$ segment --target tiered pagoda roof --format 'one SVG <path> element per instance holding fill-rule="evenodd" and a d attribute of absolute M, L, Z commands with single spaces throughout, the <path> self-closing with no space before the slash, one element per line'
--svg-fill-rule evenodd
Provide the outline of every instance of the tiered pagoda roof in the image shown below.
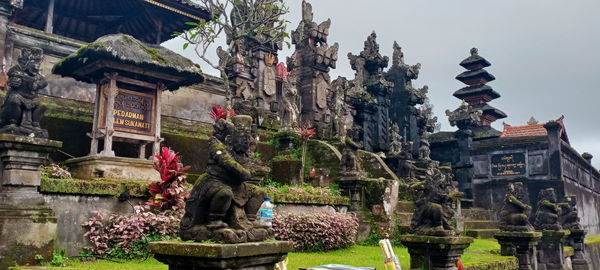
<path fill-rule="evenodd" d="M 500 97 L 500 94 L 493 90 L 492 87 L 486 84 L 491 81 L 496 80 L 494 76 L 486 71 L 484 68 L 489 66 L 492 64 L 482 57 L 478 55 L 478 50 L 475 48 L 471 48 L 471 55 L 459 64 L 467 70 L 456 77 L 456 79 L 466 84 L 467 86 L 456 91 L 453 95 L 469 104 L 470 110 L 481 110 L 482 114 L 479 125 L 483 127 L 489 127 L 493 121 L 507 117 L 506 113 L 486 103 Z"/>

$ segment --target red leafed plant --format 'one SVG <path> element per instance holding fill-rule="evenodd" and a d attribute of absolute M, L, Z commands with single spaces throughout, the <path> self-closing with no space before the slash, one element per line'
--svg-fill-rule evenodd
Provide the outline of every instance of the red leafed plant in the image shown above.
<path fill-rule="evenodd" d="M 228 117 L 232 117 L 236 114 L 235 113 L 233 109 L 228 109 L 226 110 L 218 106 L 212 106 L 212 108 L 213 112 L 209 113 L 210 117 L 216 122 L 217 122 L 221 119 L 225 119 Z"/>
<path fill-rule="evenodd" d="M 308 140 L 311 136 L 315 134 L 315 130 L 313 129 L 302 129 L 302 131 L 300 133 L 301 138 L 304 140 Z"/>
<path fill-rule="evenodd" d="M 161 155 L 155 155 L 154 168 L 160 173 L 161 181 L 155 182 L 149 185 L 149 190 L 152 196 L 146 204 L 158 207 L 162 210 L 175 210 L 179 209 L 183 206 L 184 198 L 188 196 L 184 187 L 186 183 L 186 175 L 184 172 L 192 166 L 183 166 L 180 162 L 181 156 L 180 156 L 168 147 L 162 147 L 161 151 Z"/>

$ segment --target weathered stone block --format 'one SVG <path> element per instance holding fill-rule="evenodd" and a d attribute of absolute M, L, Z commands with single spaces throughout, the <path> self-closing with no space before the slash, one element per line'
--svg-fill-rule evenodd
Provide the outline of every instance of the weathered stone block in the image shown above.
<path fill-rule="evenodd" d="M 519 261 L 519 270 L 538 270 L 537 251 L 536 245 L 542 236 L 541 232 L 528 231 L 522 232 L 500 231 L 493 236 L 497 239 L 501 246 L 501 256 L 516 256 Z"/>
<path fill-rule="evenodd" d="M 54 242 L 56 237 L 57 221 L 51 209 L 41 207 L 37 208 L 16 208 L 12 206 L 0 205 L 0 269 L 5 269 L 8 267 L 16 265 L 31 265 L 40 262 L 34 259 L 38 253 L 46 258 L 51 258 L 52 251 L 54 250 Z"/>
<path fill-rule="evenodd" d="M 291 185 L 303 185 L 301 176 L 302 172 L 302 162 L 299 160 L 279 160 L 277 161 L 272 161 L 271 170 L 271 176 L 273 180 L 279 183 Z"/>
<path fill-rule="evenodd" d="M 70 170 L 74 178 L 85 179 L 103 178 L 116 179 L 157 181 L 161 178 L 159 174 L 153 167 L 153 161 L 133 158 L 98 156 L 86 156 L 84 157 L 76 158 L 65 161 L 65 165 L 69 166 L 71 170 Z"/>
<path fill-rule="evenodd" d="M 274 269 L 275 264 L 285 259 L 288 253 L 292 251 L 293 247 L 291 242 L 284 241 L 268 242 L 259 242 L 236 244 L 214 244 L 192 243 L 177 241 L 161 241 L 149 243 L 149 248 L 157 260 L 169 265 L 170 270 L 181 270 L 185 269 L 189 270 L 204 269 L 208 270 L 215 269 L 235 269 L 270 270 Z"/>

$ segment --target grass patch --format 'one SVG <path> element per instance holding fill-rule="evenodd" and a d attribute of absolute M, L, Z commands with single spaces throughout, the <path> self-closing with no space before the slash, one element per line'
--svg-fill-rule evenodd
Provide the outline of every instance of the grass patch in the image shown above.
<path fill-rule="evenodd" d="M 293 270 L 328 264 L 341 264 L 366 267 L 377 267 L 378 270 L 384 270 L 382 253 L 378 246 L 364 246 L 356 245 L 346 249 L 327 252 L 302 252 L 290 253 L 288 257 L 288 269 Z M 499 245 L 494 239 L 476 239 L 461 258 L 466 268 L 471 270 L 474 265 L 482 264 L 503 263 L 516 263 L 516 259 L 512 257 L 499 256 L 494 250 L 499 250 Z M 167 270 L 168 267 L 152 258 L 145 261 L 129 261 L 125 263 L 119 263 L 103 261 L 88 263 L 73 260 L 69 260 L 67 267 L 51 267 L 48 269 L 88 269 L 95 270 L 114 269 L 119 270 L 123 269 L 142 270 Z M 397 246 L 394 250 L 401 263 L 402 269 L 409 269 L 409 265 L 410 257 L 406 248 Z"/>
<path fill-rule="evenodd" d="M 590 236 L 586 237 L 584 241 L 587 244 L 600 243 L 600 234 L 592 236 Z"/>

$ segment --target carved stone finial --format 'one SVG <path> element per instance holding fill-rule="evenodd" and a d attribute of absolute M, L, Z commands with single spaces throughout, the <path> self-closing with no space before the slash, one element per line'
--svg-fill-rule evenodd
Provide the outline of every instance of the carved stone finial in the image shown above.
<path fill-rule="evenodd" d="M 538 124 L 539 123 L 533 116 L 528 120 L 527 124 L 530 125 Z"/>
<path fill-rule="evenodd" d="M 473 48 L 470 50 L 470 54 L 473 56 L 478 55 L 478 50 L 477 48 Z"/>
<path fill-rule="evenodd" d="M 403 64 L 404 64 L 404 55 L 399 44 L 395 41 L 394 40 L 393 49 L 392 64 L 395 66 L 399 66 Z"/>
<path fill-rule="evenodd" d="M 47 138 L 48 134 L 46 130 L 40 128 L 40 121 L 44 113 L 46 108 L 40 105 L 37 93 L 48 85 L 46 78 L 42 75 L 40 71 L 43 58 L 43 50 L 39 48 L 23 48 L 17 64 L 9 69 L 8 74 L 8 92 L 1 108 L 0 119 L 0 133 L 8 133 L 17 135 Z"/>

